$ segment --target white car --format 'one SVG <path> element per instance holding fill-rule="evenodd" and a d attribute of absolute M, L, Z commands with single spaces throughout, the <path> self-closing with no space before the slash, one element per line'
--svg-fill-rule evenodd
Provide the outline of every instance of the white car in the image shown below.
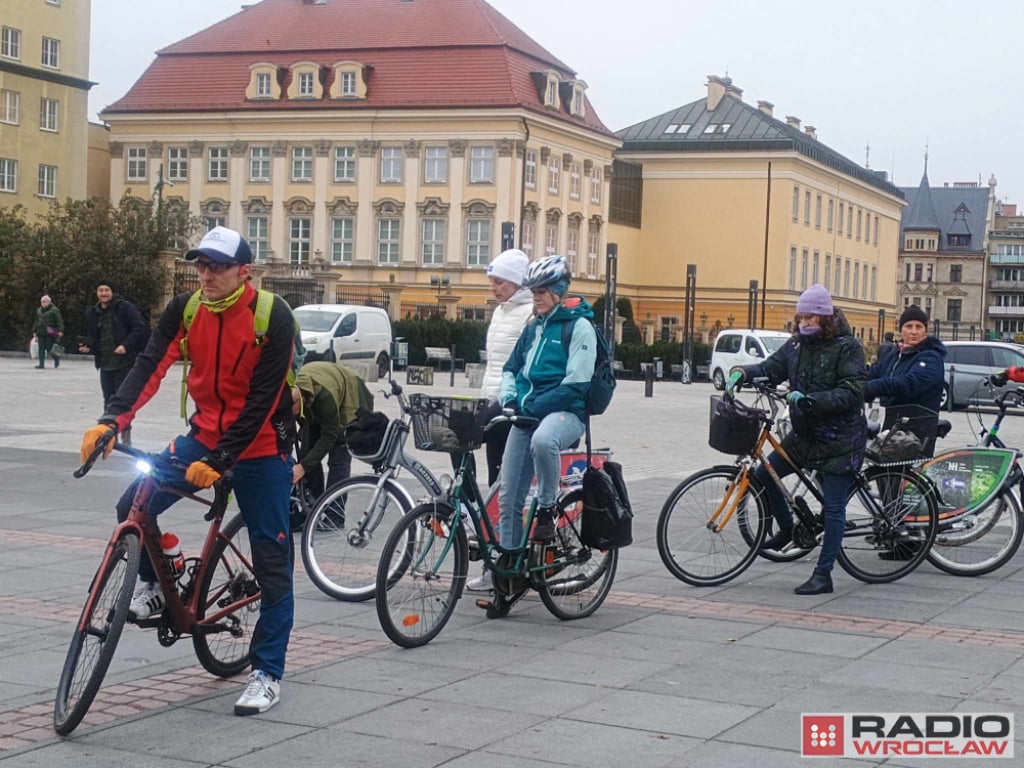
<path fill-rule="evenodd" d="M 377 361 L 379 378 L 385 378 L 390 370 L 390 354 L 392 346 L 392 330 L 389 316 L 384 309 L 366 306 L 337 304 L 302 305 L 292 312 L 299 325 L 303 344 L 307 351 L 307 361 L 322 360 L 341 362 L 348 360 Z"/>
<path fill-rule="evenodd" d="M 710 372 L 712 381 L 716 389 L 723 390 L 730 371 L 733 367 L 750 365 L 762 362 L 785 343 L 793 334 L 779 331 L 729 329 L 720 332 L 715 341 L 711 359 Z"/>

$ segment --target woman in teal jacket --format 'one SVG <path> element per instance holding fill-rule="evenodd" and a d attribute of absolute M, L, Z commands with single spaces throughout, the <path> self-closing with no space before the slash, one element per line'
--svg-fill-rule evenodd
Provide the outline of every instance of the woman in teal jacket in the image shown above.
<path fill-rule="evenodd" d="M 530 263 L 522 286 L 531 289 L 536 317 L 527 324 L 504 368 L 499 400 L 504 406 L 540 421 L 535 428 L 516 427 L 511 430 L 502 460 L 502 485 L 499 497 L 500 518 L 499 533 L 502 547 L 518 547 L 522 539 L 522 508 L 534 474 L 537 478 L 538 510 L 534 538 L 540 540 L 552 539 L 555 531 L 555 513 L 560 474 L 560 452 L 578 440 L 584 431 L 585 408 L 584 397 L 593 377 L 596 357 L 596 336 L 591 320 L 593 313 L 588 303 L 580 297 L 566 297 L 571 277 L 563 256 L 549 256 Z"/>

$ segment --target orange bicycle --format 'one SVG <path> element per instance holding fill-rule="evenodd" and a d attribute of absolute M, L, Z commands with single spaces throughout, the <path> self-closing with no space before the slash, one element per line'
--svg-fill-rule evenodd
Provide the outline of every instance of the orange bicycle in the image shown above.
<path fill-rule="evenodd" d="M 250 664 L 250 644 L 259 612 L 261 593 L 253 568 L 244 519 L 240 513 L 221 525 L 230 496 L 230 471 L 215 485 L 212 501 L 173 487 L 170 480 L 180 480 L 187 466 L 173 457 L 146 453 L 118 443 L 114 449 L 135 458 L 144 480 L 137 485 L 127 519 L 115 527 L 91 584 L 62 669 L 54 707 L 54 729 L 63 736 L 73 731 L 83 719 L 101 686 L 126 622 L 143 548 L 150 557 L 167 603 L 160 616 L 132 622 L 143 628 L 156 628 L 160 645 L 169 646 L 185 635 L 191 636 L 199 662 L 213 675 L 227 678 L 241 672 Z M 180 571 L 164 556 L 157 518 L 148 512 L 150 501 L 157 492 L 169 492 L 210 507 L 204 518 L 211 523 L 200 556 L 187 559 Z M 73 475 L 78 479 L 87 474 L 106 447 L 106 440 Z"/>

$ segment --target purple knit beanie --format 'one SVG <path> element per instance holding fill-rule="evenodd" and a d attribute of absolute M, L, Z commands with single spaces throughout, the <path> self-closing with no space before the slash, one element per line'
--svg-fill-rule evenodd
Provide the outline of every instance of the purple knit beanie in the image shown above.
<path fill-rule="evenodd" d="M 831 296 L 826 288 L 819 284 L 814 284 L 800 295 L 796 308 L 797 314 L 810 314 L 824 316 L 832 316 L 834 312 Z"/>

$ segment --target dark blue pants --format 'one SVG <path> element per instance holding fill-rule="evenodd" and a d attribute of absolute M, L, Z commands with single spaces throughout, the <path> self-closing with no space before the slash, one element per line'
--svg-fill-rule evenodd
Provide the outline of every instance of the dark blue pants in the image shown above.
<path fill-rule="evenodd" d="M 852 476 L 818 472 L 817 475 L 824 499 L 823 509 L 824 517 L 824 536 L 818 559 L 817 567 L 826 571 L 831 571 L 840 550 L 845 528 L 847 498 L 852 480 Z M 789 531 L 794 527 L 793 516 L 784 496 L 774 483 L 764 465 L 759 465 L 752 474 L 759 480 L 764 488 L 770 510 L 780 530 Z M 767 459 L 780 478 L 793 474 L 793 468 L 777 453 L 772 453 Z"/>
<path fill-rule="evenodd" d="M 263 671 L 277 679 L 283 676 L 287 646 L 294 619 L 293 566 L 292 559 L 293 549 L 289 521 L 292 459 L 273 456 L 240 461 L 233 468 L 233 491 L 246 524 L 252 552 L 254 570 L 261 588 L 260 616 L 254 631 L 251 653 L 253 669 Z M 178 436 L 173 442 L 173 456 L 186 464 L 201 459 L 210 451 L 195 439 L 187 436 Z M 157 516 L 181 498 L 171 493 L 163 492 L 154 495 L 149 512 Z M 117 516 L 120 521 L 126 520 L 138 480 L 125 491 L 117 504 Z M 155 582 L 156 576 L 152 565 L 144 552 L 140 564 L 140 579 Z M 174 485 L 190 491 L 197 490 L 182 478 Z M 169 456 L 172 452 L 170 447 L 162 453 Z"/>

